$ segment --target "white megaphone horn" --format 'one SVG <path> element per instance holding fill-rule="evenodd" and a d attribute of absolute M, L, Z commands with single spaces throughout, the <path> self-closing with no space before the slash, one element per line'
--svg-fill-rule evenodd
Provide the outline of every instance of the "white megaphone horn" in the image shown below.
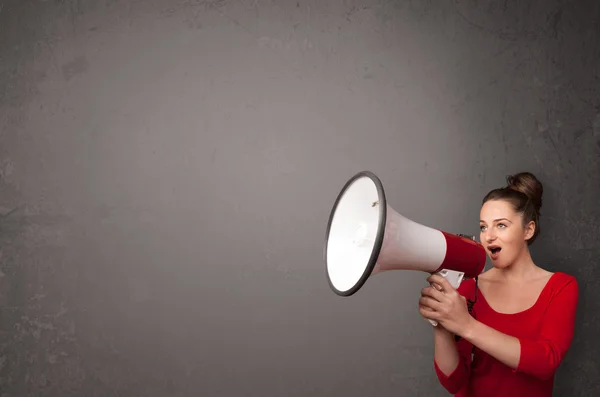
<path fill-rule="evenodd" d="M 345 185 L 339 194 L 329 217 L 324 254 L 329 285 L 336 294 L 342 296 L 350 296 L 357 292 L 364 284 L 368 278 L 382 271 L 397 270 L 413 270 L 440 274 L 456 289 L 465 278 L 474 278 L 482 272 L 485 266 L 486 258 L 485 248 L 471 237 L 460 234 L 452 234 L 417 223 L 400 215 L 388 205 L 382 183 L 376 175 L 369 171 L 362 171 L 353 176 Z M 437 322 L 430 320 L 431 325 L 437 326 Z"/>

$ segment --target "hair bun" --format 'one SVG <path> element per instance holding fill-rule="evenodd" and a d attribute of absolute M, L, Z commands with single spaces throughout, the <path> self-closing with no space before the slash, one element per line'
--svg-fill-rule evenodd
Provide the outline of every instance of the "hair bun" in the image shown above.
<path fill-rule="evenodd" d="M 542 206 L 543 186 L 541 182 L 530 172 L 521 172 L 516 174 L 507 176 L 506 180 L 509 188 L 520 192 L 527 196 L 532 201 L 537 212 L 539 213 Z"/>

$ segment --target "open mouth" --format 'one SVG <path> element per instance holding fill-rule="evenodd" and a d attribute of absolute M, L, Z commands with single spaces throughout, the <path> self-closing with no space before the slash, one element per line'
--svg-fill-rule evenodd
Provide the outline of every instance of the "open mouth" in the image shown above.
<path fill-rule="evenodd" d="M 500 252 L 501 248 L 497 246 L 489 246 L 488 248 L 492 255 L 496 255 Z"/>

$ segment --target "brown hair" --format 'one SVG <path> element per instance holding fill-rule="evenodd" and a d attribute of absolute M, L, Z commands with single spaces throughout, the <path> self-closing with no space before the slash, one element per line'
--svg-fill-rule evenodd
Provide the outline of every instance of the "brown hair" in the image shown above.
<path fill-rule="evenodd" d="M 513 207 L 516 212 L 522 215 L 524 225 L 531 221 L 535 221 L 535 228 L 533 236 L 527 241 L 528 245 L 532 244 L 540 233 L 540 227 L 539 222 L 540 214 L 540 210 L 542 206 L 543 186 L 541 182 L 530 172 L 522 172 L 506 177 L 507 186 L 492 190 L 484 197 L 482 204 L 490 200 L 504 200 L 509 202 Z"/>

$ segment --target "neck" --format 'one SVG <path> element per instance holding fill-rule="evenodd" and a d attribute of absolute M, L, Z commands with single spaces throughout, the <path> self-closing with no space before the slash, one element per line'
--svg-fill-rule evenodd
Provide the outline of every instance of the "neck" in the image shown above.
<path fill-rule="evenodd" d="M 535 273 L 537 267 L 533 261 L 528 248 L 526 247 L 510 266 L 505 267 L 507 268 L 496 269 L 498 275 L 507 281 L 521 281 L 526 280 Z"/>

